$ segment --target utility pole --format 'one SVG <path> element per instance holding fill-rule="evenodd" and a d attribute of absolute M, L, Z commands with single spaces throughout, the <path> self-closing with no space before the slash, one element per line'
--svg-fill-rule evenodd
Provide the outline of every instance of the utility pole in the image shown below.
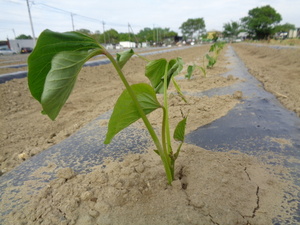
<path fill-rule="evenodd" d="M 130 36 L 131 31 L 132 33 L 132 34 L 135 40 L 136 44 L 140 43 L 139 42 L 139 41 L 135 34 L 134 33 L 134 32 L 130 24 L 128 22 L 128 26 L 129 38 Z"/>
<path fill-rule="evenodd" d="M 74 15 L 71 11 L 71 15 L 72 25 L 73 31 L 75 31 L 74 24 L 73 15 Z"/>
<path fill-rule="evenodd" d="M 129 40 L 127 41 L 130 41 L 130 24 L 128 22 L 128 32 Z"/>
<path fill-rule="evenodd" d="M 102 25 L 103 23 L 103 33 L 104 39 L 104 43 L 106 43 L 105 34 L 105 22 L 103 20 Z"/>
<path fill-rule="evenodd" d="M 155 42 L 155 25 L 153 23 L 153 42 Z"/>
<path fill-rule="evenodd" d="M 27 5 L 29 16 L 31 27 L 33 38 L 33 43 L 35 47 L 36 41 L 36 40 L 34 32 L 33 24 L 30 10 L 29 2 L 30 1 L 26 0 L 27 1 Z"/>
<path fill-rule="evenodd" d="M 13 28 L 12 30 L 14 34 L 15 40 L 16 38 L 15 30 Z"/>

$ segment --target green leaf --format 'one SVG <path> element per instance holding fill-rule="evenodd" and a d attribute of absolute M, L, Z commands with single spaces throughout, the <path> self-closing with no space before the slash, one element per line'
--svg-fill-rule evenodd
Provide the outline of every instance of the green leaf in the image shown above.
<path fill-rule="evenodd" d="M 176 141 L 180 141 L 181 142 L 177 149 L 176 154 L 175 152 L 174 157 L 175 161 L 177 159 L 181 149 L 182 145 L 184 141 L 185 135 L 185 130 L 187 117 L 184 118 L 184 119 L 180 121 L 176 127 L 176 129 L 175 129 L 173 137 Z"/>
<path fill-rule="evenodd" d="M 169 85 L 170 81 L 172 77 L 178 75 L 182 69 L 183 67 L 183 63 L 182 59 L 178 57 L 178 58 L 170 60 L 168 64 L 166 59 L 161 59 L 150 61 L 146 66 L 146 76 L 147 76 L 156 92 L 162 94 L 164 90 L 164 84 L 163 86 L 164 80 L 164 76 L 166 69 L 167 63 L 168 65 L 167 80 L 167 88 Z"/>
<path fill-rule="evenodd" d="M 120 53 L 117 53 L 117 61 L 121 69 L 123 68 L 123 67 L 132 56 L 133 55 L 135 54 L 133 50 L 131 49 Z"/>
<path fill-rule="evenodd" d="M 168 77 L 170 79 L 175 76 L 179 74 L 183 68 L 183 63 L 182 58 L 178 57 L 175 59 L 170 60 L 169 64 Z"/>
<path fill-rule="evenodd" d="M 104 143 L 109 144 L 114 136 L 119 132 L 141 118 L 141 117 L 132 99 L 127 90 L 124 90 L 118 99 L 115 106 L 108 125 L 108 129 Z M 150 113 L 158 108 L 162 107 L 158 101 L 155 92 L 151 86 L 147 84 L 142 83 L 138 84 L 131 85 L 131 87 L 136 96 L 138 101 L 146 115 Z"/>
<path fill-rule="evenodd" d="M 217 44 L 215 42 L 214 44 L 210 46 L 209 52 L 214 52 L 216 50 L 217 46 Z"/>
<path fill-rule="evenodd" d="M 188 79 L 190 79 L 192 76 L 193 72 L 195 68 L 195 65 L 191 66 L 193 65 L 189 65 L 187 69 L 187 74 L 184 76 Z"/>
<path fill-rule="evenodd" d="M 160 59 L 156 60 L 153 60 L 149 62 L 146 66 L 146 70 L 145 74 L 148 78 L 150 81 L 153 88 L 155 89 L 156 93 L 163 93 L 163 79 L 165 72 L 165 71 L 167 64 L 167 60 L 165 59 Z"/>
<path fill-rule="evenodd" d="M 173 138 L 177 141 L 184 142 L 185 134 L 185 129 L 186 125 L 187 117 L 186 117 L 180 121 L 177 125 L 174 132 Z"/>
<path fill-rule="evenodd" d="M 83 51 L 70 51 L 66 52 L 61 52 L 54 56 L 52 60 L 52 64 L 51 69 L 48 73 L 46 77 L 41 98 L 41 103 L 43 108 L 43 112 L 49 116 L 53 120 L 56 118 L 72 91 L 76 81 L 77 76 L 83 65 L 90 57 L 93 52 Z"/>
<path fill-rule="evenodd" d="M 208 58 L 208 63 L 207 68 L 212 68 L 216 62 L 216 59 L 213 57 L 207 54 L 206 55 L 207 60 Z"/>
<path fill-rule="evenodd" d="M 74 32 L 59 33 L 48 30 L 44 30 L 40 35 L 34 50 L 31 54 L 28 59 L 28 82 L 29 88 L 31 93 L 34 98 L 41 102 L 41 98 L 44 90 L 44 86 L 46 78 L 52 66 L 52 61 L 55 56 L 56 55 L 61 52 L 71 51 L 90 52 L 89 57 L 84 56 L 87 60 L 95 55 L 103 53 L 103 47 L 98 44 L 95 40 L 90 37 L 80 33 Z"/>

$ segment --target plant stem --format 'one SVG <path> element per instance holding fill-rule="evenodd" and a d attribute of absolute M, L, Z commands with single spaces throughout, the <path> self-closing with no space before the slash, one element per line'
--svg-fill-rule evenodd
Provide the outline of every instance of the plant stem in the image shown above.
<path fill-rule="evenodd" d="M 169 64 L 168 62 L 165 69 L 164 80 L 164 114 L 163 125 L 165 129 L 166 130 L 162 133 L 165 134 L 166 142 L 162 142 L 166 144 L 166 151 L 167 157 L 169 161 L 171 167 L 172 175 L 172 179 L 174 179 L 174 169 L 173 164 L 174 166 L 174 160 L 170 157 L 173 153 L 172 150 L 170 134 L 169 118 L 168 109 L 168 105 L 167 80 L 168 70 Z"/>
<path fill-rule="evenodd" d="M 169 184 L 171 184 L 173 180 L 173 174 L 172 170 L 170 166 L 170 162 L 168 158 L 168 155 L 166 155 L 162 146 L 153 128 L 139 103 L 135 94 L 126 79 L 121 69 L 118 64 L 114 58 L 109 52 L 105 51 L 104 53 L 107 57 L 112 63 L 117 72 L 126 88 L 134 103 L 146 127 L 158 151 L 164 166 L 167 178 Z"/>
<path fill-rule="evenodd" d="M 135 53 L 135 55 L 144 60 L 148 62 L 150 62 L 150 60 L 144 57 L 139 54 Z"/>
<path fill-rule="evenodd" d="M 166 127 L 165 133 L 166 131 L 167 144 L 168 154 L 170 154 L 172 150 L 171 145 L 170 132 L 169 123 L 168 106 L 168 102 L 167 85 L 167 81 L 168 65 L 170 64 L 167 63 L 164 76 L 164 99 L 165 115 L 166 115 L 165 122 L 165 129 Z"/>

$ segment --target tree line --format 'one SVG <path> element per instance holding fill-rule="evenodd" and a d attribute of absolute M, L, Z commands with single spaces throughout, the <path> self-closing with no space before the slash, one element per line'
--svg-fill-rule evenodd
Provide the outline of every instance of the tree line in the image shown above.
<path fill-rule="evenodd" d="M 240 19 L 240 21 L 232 21 L 228 22 L 223 25 L 223 31 L 219 34 L 215 34 L 214 39 L 217 39 L 220 34 L 224 37 L 236 37 L 241 32 L 246 32 L 249 38 L 256 39 L 264 39 L 271 38 L 276 32 L 287 32 L 292 29 L 295 29 L 295 25 L 288 23 L 284 24 L 280 24 L 282 17 L 276 10 L 269 5 L 258 7 L 252 9 L 248 11 L 248 15 Z M 154 44 L 162 43 L 167 44 L 172 44 L 178 37 L 178 33 L 167 28 L 152 28 L 146 27 L 138 32 L 137 34 L 129 33 L 120 33 L 114 29 L 110 29 L 102 33 L 99 30 L 94 32 L 87 29 L 81 29 L 76 31 L 90 35 L 100 43 L 107 43 L 116 44 L 121 41 L 146 42 Z M 198 40 L 207 38 L 205 22 L 203 18 L 196 18 L 194 19 L 189 19 L 183 23 L 179 28 L 181 31 L 183 40 L 192 39 Z M 31 36 L 22 34 L 15 39 L 31 39 Z"/>

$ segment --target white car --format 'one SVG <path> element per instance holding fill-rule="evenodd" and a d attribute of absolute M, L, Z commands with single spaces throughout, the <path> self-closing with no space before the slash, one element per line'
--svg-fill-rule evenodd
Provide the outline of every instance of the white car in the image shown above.
<path fill-rule="evenodd" d="M 0 55 L 12 55 L 16 54 L 16 52 L 6 48 L 2 48 L 1 50 L 0 48 Z"/>

